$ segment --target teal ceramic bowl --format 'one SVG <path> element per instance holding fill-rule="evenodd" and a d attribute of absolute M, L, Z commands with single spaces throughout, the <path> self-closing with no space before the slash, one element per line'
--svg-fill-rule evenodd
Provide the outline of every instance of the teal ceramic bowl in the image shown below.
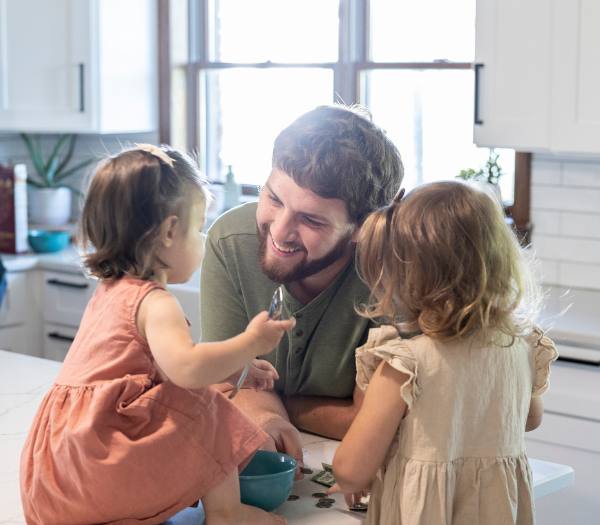
<path fill-rule="evenodd" d="M 28 242 L 34 252 L 43 253 L 57 252 L 67 247 L 70 240 L 70 234 L 68 231 L 50 230 L 30 230 L 28 233 Z"/>
<path fill-rule="evenodd" d="M 293 486 L 296 467 L 296 460 L 285 454 L 276 452 L 259 450 L 239 476 L 241 501 L 246 504 L 256 506 L 268 511 L 274 510 L 287 500 Z"/>

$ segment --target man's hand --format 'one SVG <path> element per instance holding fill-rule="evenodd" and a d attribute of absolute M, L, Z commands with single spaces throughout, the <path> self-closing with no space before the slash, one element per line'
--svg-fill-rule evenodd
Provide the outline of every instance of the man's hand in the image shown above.
<path fill-rule="evenodd" d="M 268 450 L 282 452 L 294 458 L 297 462 L 296 474 L 295 479 L 302 479 L 303 475 L 300 470 L 304 465 L 301 439 L 299 431 L 287 420 L 277 415 L 273 415 L 273 417 L 261 423 L 262 429 L 272 438 L 264 444 L 262 448 Z"/>
<path fill-rule="evenodd" d="M 259 390 L 273 390 L 275 381 L 280 378 L 276 370 L 268 361 L 260 359 L 254 359 L 249 365 L 248 375 L 241 388 L 253 388 Z M 226 379 L 226 382 L 234 386 L 236 385 L 242 371 L 241 370 Z"/>

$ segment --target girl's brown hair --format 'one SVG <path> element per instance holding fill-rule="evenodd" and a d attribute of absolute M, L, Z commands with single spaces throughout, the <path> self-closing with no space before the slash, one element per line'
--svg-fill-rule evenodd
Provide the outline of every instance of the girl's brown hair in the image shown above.
<path fill-rule="evenodd" d="M 188 156 L 167 146 L 162 146 L 151 153 L 148 147 L 127 150 L 100 163 L 92 177 L 85 199 L 80 224 L 81 244 L 86 252 L 90 246 L 94 249 L 83 256 L 84 264 L 90 274 L 103 279 L 117 279 L 127 273 L 142 279 L 151 279 L 156 264 L 161 263 L 155 255 L 156 242 L 159 236 L 161 223 L 170 215 L 178 215 L 186 226 L 190 222 L 187 213 L 193 198 L 199 199 L 206 206 L 207 195 L 206 184 L 193 160 Z"/>
<path fill-rule="evenodd" d="M 368 217 L 360 231 L 357 254 L 359 273 L 371 290 L 370 303 L 358 309 L 362 316 L 400 325 L 400 330 L 410 332 L 419 331 L 436 339 L 447 340 L 463 337 L 479 332 L 486 337 L 498 331 L 514 337 L 526 332 L 536 311 L 538 295 L 526 253 L 507 224 L 499 202 L 485 192 L 460 182 L 444 181 L 418 186 L 403 199 L 375 212 Z"/>

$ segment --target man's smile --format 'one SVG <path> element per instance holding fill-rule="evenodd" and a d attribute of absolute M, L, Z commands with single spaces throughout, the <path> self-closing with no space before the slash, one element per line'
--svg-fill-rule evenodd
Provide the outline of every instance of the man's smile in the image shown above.
<path fill-rule="evenodd" d="M 271 237 L 271 244 L 275 252 L 276 253 L 285 256 L 287 256 L 297 252 L 301 251 L 301 247 L 287 247 L 280 245 Z"/>

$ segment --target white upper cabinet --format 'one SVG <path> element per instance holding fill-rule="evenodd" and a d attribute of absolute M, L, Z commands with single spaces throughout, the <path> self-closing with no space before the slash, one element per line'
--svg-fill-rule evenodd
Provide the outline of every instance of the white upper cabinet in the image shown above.
<path fill-rule="evenodd" d="M 554 150 L 566 152 L 587 152 L 600 153 L 600 2 L 596 0 L 554 0 L 554 9 L 555 31 L 553 52 L 555 59 L 552 83 L 555 103 L 552 142 Z"/>
<path fill-rule="evenodd" d="M 477 81 L 474 132 L 475 143 L 481 146 L 516 147 L 527 150 L 547 147 L 549 138 L 550 82 L 551 78 L 550 59 L 551 35 L 550 10 L 547 0 L 477 0 L 475 77 Z"/>
<path fill-rule="evenodd" d="M 600 153 L 600 31 L 600 2 L 593 0 L 477 0 L 476 37 L 476 57 L 478 84 L 474 130 L 474 140 L 480 146 L 499 146 L 528 151 L 539 151 Z"/>
<path fill-rule="evenodd" d="M 0 131 L 106 133 L 151 131 L 157 129 L 157 72 L 156 1 L 149 0 L 0 0 Z"/>

